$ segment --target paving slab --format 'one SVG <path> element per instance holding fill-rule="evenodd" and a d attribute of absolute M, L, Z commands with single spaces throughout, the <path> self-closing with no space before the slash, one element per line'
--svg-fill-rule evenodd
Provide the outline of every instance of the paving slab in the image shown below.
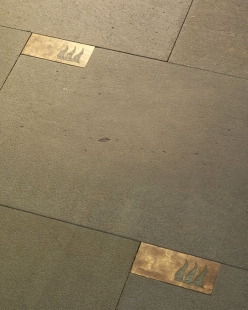
<path fill-rule="evenodd" d="M 248 150 L 247 127 L 247 91 L 248 81 L 231 77 L 95 48 L 87 68 L 80 68 L 25 56 L 21 56 L 0 94 L 1 109 L 0 122 L 0 176 L 0 203 L 7 205 L 139 240 L 148 243 L 211 260 L 247 268 L 247 217 L 248 185 L 247 178 L 247 156 Z"/>
<path fill-rule="evenodd" d="M 6 310 L 19 309 L 99 309 L 114 310 L 116 306 L 134 258 L 138 246 L 137 242 L 49 219 L 0 206 L 0 230 L 1 236 L 0 245 L 1 255 L 0 259 L 1 265 L 1 281 L 0 288 L 1 308 Z"/>
<path fill-rule="evenodd" d="M 0 20 L 2 25 L 30 31 L 36 33 L 96 46 L 98 46 L 159 59 L 167 60 L 176 39 L 180 30 L 192 0 L 160 0 L 154 1 L 148 0 L 142 1 L 100 0 L 96 0 L 90 3 L 86 0 L 74 0 L 69 2 L 65 0 L 42 1 L 44 2 L 29 0 L 1 0 Z"/>
<path fill-rule="evenodd" d="M 217 1 L 213 0 L 195 0 L 190 10 L 169 61 L 175 63 L 177 63 L 208 70 L 245 78 L 248 79 L 248 39 L 247 35 L 248 27 L 248 2 L 241 0 L 221 0 Z"/>
<path fill-rule="evenodd" d="M 221 265 L 220 271 L 214 291 L 212 295 L 206 295 L 181 288 L 178 288 L 168 284 L 134 275 L 130 275 L 117 308 L 119 310 L 126 310 L 130 309 L 135 310 L 163 310 L 167 309 L 172 310 L 200 310 L 246 310 L 248 302 L 247 288 L 248 282 L 248 271 Z"/>
<path fill-rule="evenodd" d="M 30 35 L 30 33 L 7 28 L 5 27 L 0 27 L 0 37 L 1 55 L 0 78 L 0 90 L 3 85 L 4 82 L 8 76 L 12 68 L 20 54 Z"/>

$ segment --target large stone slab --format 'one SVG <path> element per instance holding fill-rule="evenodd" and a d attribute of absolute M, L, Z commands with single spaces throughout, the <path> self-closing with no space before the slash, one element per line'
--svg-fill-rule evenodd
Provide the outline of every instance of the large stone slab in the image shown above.
<path fill-rule="evenodd" d="M 20 54 L 30 35 L 30 33 L 7 28 L 5 27 L 0 27 L 0 37 L 1 55 L 0 59 L 1 63 L 0 68 L 0 90 L 2 87 L 4 82 L 8 76 L 12 68 Z"/>
<path fill-rule="evenodd" d="M 25 56 L 21 56 L 0 94 L 1 109 L 0 120 L 0 176 L 0 203 L 125 236 L 170 249 L 204 258 L 247 268 L 247 203 L 248 199 L 247 160 L 248 147 L 247 126 L 247 91 L 248 81 L 123 54 L 95 49 L 88 66 L 82 69 Z"/>
<path fill-rule="evenodd" d="M 148 0 L 143 1 L 101 0 L 96 0 L 92 2 L 85 0 L 75 0 L 71 1 L 61 0 L 46 1 L 22 0 L 1 0 L 0 20 L 2 25 L 27 30 L 32 32 L 64 39 L 126 52 L 164 60 L 167 60 L 187 13 L 192 0 L 158 0 L 154 1 Z"/>
<path fill-rule="evenodd" d="M 2 207 L 0 207 L 0 230 L 1 238 L 0 243 L 1 283 L 0 288 L 1 308 L 6 310 L 19 309 L 103 309 L 109 310 L 115 309 L 136 252 L 138 243 L 122 238 L 87 229 L 45 218 Z"/>
<path fill-rule="evenodd" d="M 190 10 L 174 49 L 170 58 L 170 62 L 177 63 L 236 76 L 248 79 L 248 40 L 247 36 L 248 26 L 248 2 L 241 0 L 206 0 L 208 1 L 195 0 Z"/>
<path fill-rule="evenodd" d="M 213 294 L 209 296 L 191 291 L 153 280 L 134 275 L 130 275 L 117 308 L 119 310 L 126 310 L 130 309 L 137 310 L 165 310 L 163 309 L 180 310 L 182 309 L 187 310 L 217 310 L 238 309 L 243 310 L 247 309 L 248 297 L 247 293 L 248 277 L 248 271 L 243 270 L 226 266 L 221 266 L 220 272 L 217 281 Z"/>

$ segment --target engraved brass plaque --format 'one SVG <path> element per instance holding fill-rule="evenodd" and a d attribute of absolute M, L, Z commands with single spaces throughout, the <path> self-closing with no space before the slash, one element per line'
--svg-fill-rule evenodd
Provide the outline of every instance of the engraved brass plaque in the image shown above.
<path fill-rule="evenodd" d="M 150 278 L 168 283 L 203 293 L 207 294 L 211 294 L 213 289 L 220 266 L 219 263 L 214 262 L 196 257 L 178 252 L 144 243 L 141 244 L 132 267 L 131 273 Z"/>
<path fill-rule="evenodd" d="M 81 67 L 85 67 L 88 62 L 91 55 L 95 47 L 78 43 L 73 42 L 36 34 L 32 34 L 24 49 L 23 48 L 22 54 L 44 59 L 51 60 L 51 61 L 60 62 L 72 65 Z"/>

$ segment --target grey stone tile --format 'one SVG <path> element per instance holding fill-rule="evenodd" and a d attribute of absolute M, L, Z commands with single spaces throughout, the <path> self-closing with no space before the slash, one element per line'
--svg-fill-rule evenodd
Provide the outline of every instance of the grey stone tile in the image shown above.
<path fill-rule="evenodd" d="M 1 0 L 0 20 L 3 25 L 31 31 L 37 33 L 97 46 L 113 49 L 160 59 L 167 60 L 184 20 L 192 0 L 162 0 L 152 1 L 148 0 L 142 1 L 100 0 L 96 0 L 91 3 L 86 0 L 63 1 L 59 0 L 47 1 L 43 2 L 28 0 L 15 0 L 14 2 L 9 0 Z"/>
<path fill-rule="evenodd" d="M 247 203 L 248 199 L 247 164 L 248 143 L 247 134 L 247 91 L 248 81 L 212 73 L 113 52 L 96 49 L 93 54 L 87 67 L 83 69 L 24 56 L 20 58 L 1 92 L 0 137 L 0 203 L 121 235 L 188 254 L 247 268 Z"/>
<path fill-rule="evenodd" d="M 195 0 L 190 10 L 185 23 L 177 41 L 169 61 L 171 62 L 218 72 L 248 79 L 248 40 L 247 36 L 248 26 L 248 21 L 247 17 L 248 11 L 248 2 L 241 0 L 222 0 L 218 1 L 212 0 L 205 1 Z"/>
<path fill-rule="evenodd" d="M 137 242 L 76 226 L 6 208 L 0 206 L 0 231 L 1 237 L 0 244 L 1 282 L 0 287 L 1 309 L 11 310 L 16 309 L 20 310 L 29 309 L 99 309 L 114 310 L 116 306 L 138 246 Z"/>
<path fill-rule="evenodd" d="M 20 54 L 29 37 L 30 34 L 27 32 L 15 30 L 3 27 L 0 27 L 0 40 L 1 52 L 0 79 L 0 90 L 3 85 L 3 84 Z"/>
<path fill-rule="evenodd" d="M 207 295 L 174 286 L 146 278 L 131 274 L 127 282 L 118 306 L 117 310 L 144 310 L 182 310 L 216 310 L 243 310 L 247 309 L 248 299 L 247 291 L 248 279 L 248 271 L 234 268 L 222 265 L 220 271 L 215 288 L 212 295 Z"/>

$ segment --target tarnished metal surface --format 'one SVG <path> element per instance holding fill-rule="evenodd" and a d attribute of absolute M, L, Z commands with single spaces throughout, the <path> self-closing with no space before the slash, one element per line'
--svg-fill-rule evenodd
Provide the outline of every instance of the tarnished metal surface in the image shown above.
<path fill-rule="evenodd" d="M 220 266 L 220 264 L 218 263 L 181 253 L 163 248 L 154 246 L 149 244 L 141 243 L 140 247 L 131 270 L 132 273 L 161 281 L 193 290 L 207 294 L 211 294 L 213 289 Z"/>
<path fill-rule="evenodd" d="M 91 46 L 82 44 L 63 40 L 55 38 L 40 35 L 36 34 L 32 34 L 23 51 L 22 54 L 59 62 L 81 67 L 85 67 L 95 47 Z"/>

